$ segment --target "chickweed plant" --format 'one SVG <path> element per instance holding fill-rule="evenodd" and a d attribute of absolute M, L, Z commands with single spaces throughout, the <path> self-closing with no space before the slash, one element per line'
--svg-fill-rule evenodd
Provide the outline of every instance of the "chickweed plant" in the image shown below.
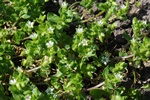
<path fill-rule="evenodd" d="M 89 96 L 95 100 L 141 100 L 140 92 L 135 88 L 131 86 L 129 90 L 120 85 L 126 76 L 127 74 L 129 64 L 125 61 L 131 62 L 134 68 L 140 68 L 140 63 L 143 61 L 149 61 L 150 53 L 150 38 L 148 37 L 148 33 L 141 32 L 146 28 L 150 28 L 150 25 L 147 21 L 139 20 L 135 17 L 132 21 L 132 25 L 133 35 L 128 39 L 129 51 L 120 51 L 117 57 L 113 56 L 105 47 L 108 45 L 109 39 L 118 25 L 117 19 L 123 21 L 127 19 L 127 14 L 129 10 L 129 1 L 127 0 L 125 4 L 121 6 L 118 5 L 115 0 L 106 0 L 106 2 L 101 2 L 96 5 L 99 11 L 99 13 L 93 17 L 86 19 L 83 18 L 86 11 L 93 13 L 91 9 L 94 4 L 95 0 L 82 0 L 79 2 L 75 2 L 71 5 L 65 1 L 61 3 L 58 13 L 50 12 L 46 13 L 43 9 L 44 5 L 49 0 L 0 0 L 0 72 L 0 99 L 5 100 L 87 100 Z M 85 12 L 82 14 L 77 11 L 76 6 L 77 5 L 84 7 Z M 71 25 L 75 25 L 73 32 L 69 30 Z M 134 76 L 134 85 L 136 82 L 136 73 Z"/>

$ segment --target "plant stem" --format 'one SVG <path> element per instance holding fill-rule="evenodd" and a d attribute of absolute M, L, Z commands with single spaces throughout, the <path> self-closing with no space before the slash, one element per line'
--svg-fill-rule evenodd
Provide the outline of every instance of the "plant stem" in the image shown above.
<path fill-rule="evenodd" d="M 28 73 L 36 71 L 42 67 L 40 66 L 33 68 L 29 70 L 27 70 L 27 74 Z"/>
<path fill-rule="evenodd" d="M 132 58 L 134 55 L 133 54 L 126 56 L 120 58 L 125 59 Z"/>
<path fill-rule="evenodd" d="M 85 8 L 81 17 L 81 19 L 83 19 L 87 12 L 87 10 Z"/>
<path fill-rule="evenodd" d="M 33 40 L 29 37 L 26 37 L 20 41 L 23 42 L 27 40 Z"/>
<path fill-rule="evenodd" d="M 87 89 L 84 91 L 90 91 L 90 90 L 98 88 L 104 85 L 104 82 L 102 82 L 97 85 L 93 87 Z"/>
<path fill-rule="evenodd" d="M 69 9 L 72 9 L 74 5 L 78 4 L 79 3 L 81 2 L 76 2 L 74 3 L 71 5 L 70 5 Z"/>
<path fill-rule="evenodd" d="M 131 55 L 120 57 L 116 57 L 112 59 L 114 60 L 124 60 L 130 58 L 131 58 L 135 55 L 132 54 Z"/>
<path fill-rule="evenodd" d="M 96 16 L 94 16 L 82 21 L 82 23 L 83 23 L 93 20 L 93 19 L 98 17 L 99 16 L 105 12 L 103 11 L 99 12 Z"/>

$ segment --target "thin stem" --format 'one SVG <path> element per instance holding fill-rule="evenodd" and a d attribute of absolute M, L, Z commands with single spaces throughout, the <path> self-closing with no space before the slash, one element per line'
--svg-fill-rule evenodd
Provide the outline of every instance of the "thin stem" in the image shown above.
<path fill-rule="evenodd" d="M 121 57 L 116 57 L 112 59 L 114 60 L 124 60 L 130 58 L 131 58 L 135 55 L 132 54 L 127 56 Z"/>
<path fill-rule="evenodd" d="M 50 78 L 47 78 L 44 80 L 45 82 L 50 80 Z"/>
<path fill-rule="evenodd" d="M 93 87 L 87 89 L 84 91 L 90 91 L 90 90 L 98 88 L 104 85 L 104 82 L 102 82 L 97 85 Z"/>
<path fill-rule="evenodd" d="M 84 8 L 83 15 L 82 14 L 81 19 L 83 19 L 87 12 L 86 8 L 85 10 Z"/>
<path fill-rule="evenodd" d="M 25 38 L 20 41 L 22 42 L 28 40 L 33 40 L 29 37 L 25 37 Z"/>
<path fill-rule="evenodd" d="M 127 56 L 122 57 L 122 59 L 126 59 L 131 58 L 135 55 L 132 54 Z"/>
<path fill-rule="evenodd" d="M 40 66 L 33 68 L 29 70 L 27 70 L 27 74 L 28 73 L 36 71 L 42 67 Z"/>
<path fill-rule="evenodd" d="M 71 5 L 70 5 L 69 9 L 72 9 L 74 5 L 78 4 L 79 3 L 81 2 L 76 2 L 74 3 Z"/>
<path fill-rule="evenodd" d="M 82 21 L 82 23 L 83 23 L 93 20 L 95 18 L 99 17 L 100 15 L 104 13 L 104 11 L 99 12 L 96 16 L 94 16 Z"/>

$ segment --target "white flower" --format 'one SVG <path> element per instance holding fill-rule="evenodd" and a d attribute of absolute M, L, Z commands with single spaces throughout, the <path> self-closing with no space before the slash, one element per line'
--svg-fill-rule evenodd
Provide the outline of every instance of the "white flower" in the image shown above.
<path fill-rule="evenodd" d="M 25 98 L 25 100 L 31 100 L 31 96 L 30 95 L 26 95 Z"/>
<path fill-rule="evenodd" d="M 10 80 L 9 84 L 13 85 L 16 84 L 17 80 L 16 82 L 16 79 L 11 79 L 13 80 Z"/>
<path fill-rule="evenodd" d="M 54 3 L 57 3 L 57 0 L 53 0 Z"/>
<path fill-rule="evenodd" d="M 133 37 L 131 41 L 133 43 L 135 43 L 136 41 Z"/>
<path fill-rule="evenodd" d="M 103 56 L 101 61 L 102 61 L 106 66 L 109 61 L 109 59 L 108 55 L 104 56 Z"/>
<path fill-rule="evenodd" d="M 76 32 L 77 30 L 77 33 L 83 33 L 83 28 L 77 28 Z"/>
<path fill-rule="evenodd" d="M 98 27 L 99 26 L 103 24 L 102 20 L 99 20 L 97 23 Z"/>
<path fill-rule="evenodd" d="M 54 30 L 55 29 L 50 26 L 48 29 L 49 32 L 52 33 L 53 33 Z"/>
<path fill-rule="evenodd" d="M 105 58 L 102 57 L 102 61 L 106 66 L 109 60 Z"/>
<path fill-rule="evenodd" d="M 69 45 L 65 45 L 65 47 L 68 51 L 70 48 L 70 46 Z"/>
<path fill-rule="evenodd" d="M 12 41 L 8 40 L 6 41 L 9 43 Z"/>
<path fill-rule="evenodd" d="M 53 46 L 54 44 L 54 42 L 52 41 L 50 41 L 46 43 L 47 48 L 49 48 Z"/>
<path fill-rule="evenodd" d="M 55 94 L 54 93 L 53 98 L 56 98 L 57 96 L 57 94 Z"/>
<path fill-rule="evenodd" d="M 54 88 L 47 88 L 46 91 L 47 94 L 53 94 Z"/>
<path fill-rule="evenodd" d="M 69 5 L 65 2 L 64 2 L 61 4 L 62 8 L 67 8 L 67 5 Z"/>
<path fill-rule="evenodd" d="M 34 22 L 28 21 L 26 24 L 27 27 L 29 28 L 33 28 Z"/>
<path fill-rule="evenodd" d="M 126 7 L 124 4 L 122 5 L 121 6 L 122 9 L 126 9 Z"/>
<path fill-rule="evenodd" d="M 70 64 L 66 64 L 66 67 L 69 68 L 70 68 Z"/>
<path fill-rule="evenodd" d="M 16 69 L 21 72 L 23 72 L 23 70 L 19 67 Z"/>
<path fill-rule="evenodd" d="M 117 79 L 122 79 L 123 77 L 124 76 L 119 73 L 118 73 L 116 74 L 115 75 Z"/>
<path fill-rule="evenodd" d="M 35 33 L 34 33 L 29 36 L 31 39 L 35 39 L 39 36 Z"/>
<path fill-rule="evenodd" d="M 147 21 L 142 21 L 142 22 L 145 26 L 147 23 Z"/>
<path fill-rule="evenodd" d="M 88 44 L 88 40 L 87 39 L 83 39 L 81 42 L 81 43 L 83 46 L 87 46 Z"/>
<path fill-rule="evenodd" d="M 95 51 L 96 49 L 96 47 L 92 45 L 92 51 Z"/>

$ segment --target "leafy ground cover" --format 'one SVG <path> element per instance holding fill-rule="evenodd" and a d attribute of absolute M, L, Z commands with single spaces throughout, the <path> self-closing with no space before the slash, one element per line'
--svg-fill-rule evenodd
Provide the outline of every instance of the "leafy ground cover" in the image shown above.
<path fill-rule="evenodd" d="M 0 99 L 5 100 L 149 100 L 150 91 L 150 73 L 149 75 L 150 69 L 150 0 L 65 0 L 67 1 L 59 0 L 32 0 L 28 1 L 24 0 L 2 0 L 0 3 L 0 78 Z"/>

